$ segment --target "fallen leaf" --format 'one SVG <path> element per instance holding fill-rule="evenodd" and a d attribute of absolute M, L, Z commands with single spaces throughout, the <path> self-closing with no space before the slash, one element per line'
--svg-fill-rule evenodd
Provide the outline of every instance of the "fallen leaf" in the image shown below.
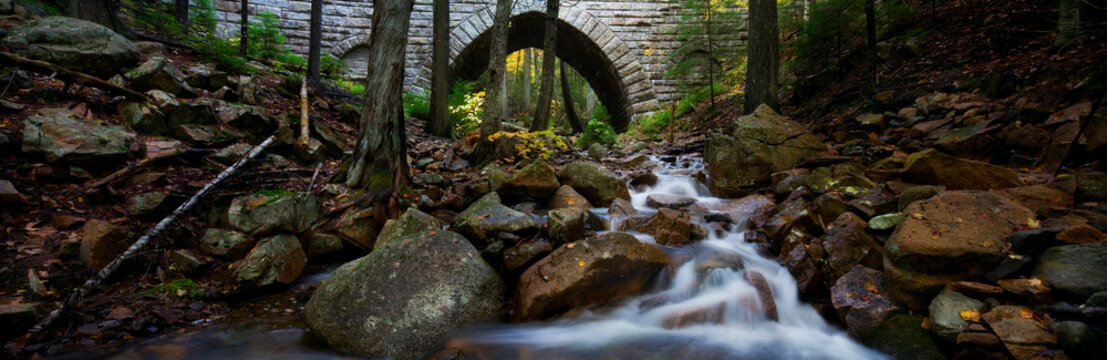
<path fill-rule="evenodd" d="M 870 283 L 864 283 L 863 286 L 869 291 L 873 293 L 878 294 L 880 293 L 876 286 Z"/>
<path fill-rule="evenodd" d="M 981 314 L 974 310 L 970 309 L 959 312 L 959 314 L 962 320 L 967 321 L 979 322 L 981 318 Z"/>
<path fill-rule="evenodd" d="M 1034 314 L 1033 311 L 1027 308 L 1023 308 L 1020 312 L 1020 316 L 1025 319 L 1029 319 L 1033 318 Z"/>

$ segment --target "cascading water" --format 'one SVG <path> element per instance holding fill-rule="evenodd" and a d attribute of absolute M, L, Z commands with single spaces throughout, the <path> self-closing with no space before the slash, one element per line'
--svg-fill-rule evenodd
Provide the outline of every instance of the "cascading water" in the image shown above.
<path fill-rule="evenodd" d="M 481 328 L 452 340 L 452 345 L 471 350 L 485 358 L 611 358 L 624 359 L 657 358 L 856 359 L 882 359 L 886 356 L 857 344 L 840 331 L 828 325 L 811 306 L 800 302 L 794 279 L 788 271 L 776 262 L 761 255 L 756 244 L 746 242 L 743 235 L 746 214 L 735 214 L 742 218 L 727 231 L 710 231 L 707 239 L 684 247 L 667 249 L 679 266 L 672 272 L 661 271 L 656 292 L 625 300 L 615 307 L 583 312 L 551 322 Z M 721 205 L 726 200 L 710 197 L 704 185 L 688 174 L 704 167 L 700 159 L 685 156 L 672 165 L 661 162 L 655 172 L 658 178 L 657 184 L 643 189 L 632 189 L 631 202 L 641 213 L 656 211 L 646 207 L 647 197 L 653 194 L 667 194 L 695 197 L 697 206 L 712 211 L 727 211 Z M 759 291 L 755 281 L 768 286 L 775 309 L 762 298 L 764 290 Z M 654 242 L 650 235 L 635 233 L 641 241 Z M 620 219 L 610 217 L 609 221 L 616 229 Z M 593 209 L 599 214 L 606 214 L 606 209 Z"/>

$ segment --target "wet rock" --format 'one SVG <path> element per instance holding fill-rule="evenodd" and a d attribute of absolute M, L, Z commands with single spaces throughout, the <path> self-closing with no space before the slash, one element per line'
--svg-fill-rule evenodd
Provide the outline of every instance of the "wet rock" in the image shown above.
<path fill-rule="evenodd" d="M 387 220 L 384 225 L 373 246 L 374 249 L 382 246 L 387 243 L 403 237 L 423 232 L 440 230 L 444 228 L 446 224 L 441 220 L 431 215 L 414 208 L 410 208 L 403 213 L 399 218 Z"/>
<path fill-rule="evenodd" d="M 1008 292 L 1030 303 L 1038 304 L 1042 304 L 1049 300 L 1051 293 L 1051 289 L 1042 280 L 1035 278 L 1027 279 L 1002 279 L 997 281 L 998 285 Z"/>
<path fill-rule="evenodd" d="M 300 233 L 306 231 L 321 215 L 322 209 L 316 197 L 311 193 L 266 192 L 237 197 L 233 200 L 227 211 L 227 218 L 230 225 L 239 230 L 254 236 L 266 235 L 278 231 L 284 231 L 292 233 Z"/>
<path fill-rule="evenodd" d="M 117 116 L 121 121 L 132 129 L 140 133 L 152 135 L 160 135 L 165 134 L 168 130 L 165 120 L 165 115 L 157 108 L 146 103 L 132 102 L 122 102 L 117 107 Z"/>
<path fill-rule="evenodd" d="M 505 287 L 495 271 L 480 258 L 477 251 L 464 237 L 449 231 L 436 231 L 434 235 L 424 232 L 390 242 L 363 257 L 340 266 L 314 293 L 304 308 L 304 318 L 307 325 L 316 335 L 339 351 L 369 357 L 419 358 L 430 354 L 456 330 L 470 323 L 493 322 L 501 317 Z"/>
<path fill-rule="evenodd" d="M 915 186 L 908 188 L 901 193 L 900 193 L 897 206 L 897 211 L 902 211 L 907 208 L 908 205 L 917 201 L 929 199 L 944 190 L 941 186 L 923 185 L 921 186 Z"/>
<path fill-rule="evenodd" d="M 248 253 L 256 244 L 256 240 L 248 235 L 238 232 L 214 228 L 209 228 L 204 234 L 200 241 L 200 249 L 206 254 L 234 259 L 240 258 Z"/>
<path fill-rule="evenodd" d="M 80 229 L 81 243 L 79 257 L 82 262 L 91 269 L 98 271 L 107 265 L 125 251 L 127 247 L 123 242 L 123 232 L 116 226 L 106 221 L 95 219 L 91 219 Z"/>
<path fill-rule="evenodd" d="M 1075 197 L 1077 201 L 1107 201 L 1107 174 L 1099 173 L 1079 173 L 1076 175 L 1077 189 Z"/>
<path fill-rule="evenodd" d="M 614 200 L 610 206 L 608 210 L 608 216 L 629 216 L 638 215 L 638 212 L 628 200 L 623 199 L 619 198 Z"/>
<path fill-rule="evenodd" d="M 1037 356 L 1044 351 L 1056 347 L 1057 341 L 1050 328 L 1036 319 L 1035 314 L 1031 309 L 1019 306 L 1002 305 L 995 308 L 982 316 L 985 321 L 1002 341 L 1009 352 L 1017 360 L 1041 358 Z"/>
<path fill-rule="evenodd" d="M 666 208 L 662 208 L 645 222 L 638 231 L 652 235 L 658 244 L 671 245 L 676 246 L 688 244 L 695 240 L 699 240 L 706 237 L 706 230 L 696 228 L 700 225 L 692 223 L 692 218 L 684 211 Z"/>
<path fill-rule="evenodd" d="M 186 250 L 175 250 L 169 253 L 169 258 L 171 265 L 185 274 L 190 274 L 201 267 L 205 265 L 205 262 L 195 255 Z"/>
<path fill-rule="evenodd" d="M 947 288 L 942 290 L 932 301 L 929 306 L 929 311 L 931 322 L 931 330 L 940 338 L 949 343 L 957 343 L 957 334 L 969 328 L 970 320 L 979 321 L 978 316 L 986 311 L 986 305 L 982 302 L 968 297 L 960 293 Z"/>
<path fill-rule="evenodd" d="M 563 244 L 584 239 L 589 233 L 604 230 L 603 220 L 587 209 L 581 208 L 566 208 L 564 209 L 557 209 L 549 211 L 547 221 L 549 237 L 550 241 L 555 248 Z"/>
<path fill-rule="evenodd" d="M 506 270 L 511 273 L 518 274 L 554 250 L 552 243 L 548 241 L 530 241 L 521 243 L 507 249 L 503 253 L 503 261 Z"/>
<path fill-rule="evenodd" d="M 849 207 L 858 214 L 862 215 L 864 218 L 869 219 L 875 216 L 895 212 L 897 209 L 898 200 L 891 194 L 882 192 L 874 192 L 848 202 Z"/>
<path fill-rule="evenodd" d="M 348 209 L 344 212 L 334 224 L 336 233 L 345 240 L 365 251 L 371 251 L 374 247 L 382 227 L 377 221 L 376 210 L 373 208 L 363 208 L 354 206 Z"/>
<path fill-rule="evenodd" d="M 86 161 L 94 163 L 117 161 L 125 158 L 134 139 L 133 135 L 127 134 L 124 128 L 88 121 L 63 108 L 61 109 L 43 109 L 27 118 L 24 122 L 22 144 L 22 152 L 43 153 L 48 162 L 63 161 L 71 162 Z"/>
<path fill-rule="evenodd" d="M 792 247 L 800 244 L 801 238 L 808 239 L 822 235 L 824 230 L 819 220 L 814 213 L 810 211 L 808 202 L 800 196 L 786 201 L 776 206 L 767 220 L 762 226 L 782 253 L 788 253 Z"/>
<path fill-rule="evenodd" d="M 837 277 L 850 271 L 855 267 L 859 265 L 872 268 L 882 268 L 881 245 L 870 235 L 865 231 L 866 223 L 855 214 L 847 212 L 838 217 L 830 226 L 824 238 L 823 246 L 828 256 L 828 265 L 834 272 Z"/>
<path fill-rule="evenodd" d="M 692 197 L 667 194 L 651 194 L 647 196 L 646 202 L 647 206 L 654 208 L 684 208 L 696 203 L 696 199 Z"/>
<path fill-rule="evenodd" d="M 815 198 L 812 204 L 814 213 L 826 222 L 832 219 L 836 219 L 842 214 L 849 210 L 846 203 L 839 194 L 831 193 L 826 193 Z"/>
<path fill-rule="evenodd" d="M 558 174 L 564 184 L 572 187 L 591 201 L 595 206 L 609 206 L 615 199 L 620 198 L 626 200 L 630 199 L 629 191 L 626 183 L 611 171 L 594 163 L 577 161 L 569 164 L 561 168 Z"/>
<path fill-rule="evenodd" d="M 1061 295 L 1074 297 L 1079 300 L 1086 299 L 1096 292 L 1107 290 L 1107 243 L 1092 243 L 1088 244 L 1067 245 L 1048 248 L 1043 253 L 1036 268 L 1032 271 L 1031 276 L 1043 280 Z"/>
<path fill-rule="evenodd" d="M 1103 242 L 1107 241 L 1107 235 L 1091 226 L 1087 225 L 1078 225 L 1076 226 L 1070 227 L 1057 234 L 1055 238 L 1059 242 L 1067 244 L 1082 244 L 1099 242 Z"/>
<path fill-rule="evenodd" d="M 451 230 L 458 232 L 475 243 L 485 244 L 493 239 L 500 233 L 525 234 L 531 234 L 537 231 L 538 225 L 531 216 L 507 207 L 501 204 L 499 196 L 495 193 L 489 193 L 458 214 L 451 222 Z"/>
<path fill-rule="evenodd" d="M 952 190 L 985 190 L 1015 187 L 1022 185 L 1014 170 L 982 162 L 949 156 L 933 149 L 929 149 L 912 154 L 907 158 L 901 176 L 905 182 L 921 184 L 940 185 Z"/>
<path fill-rule="evenodd" d="M 858 267 L 851 270 L 836 281 L 830 292 L 832 303 L 839 316 L 847 326 L 850 333 L 857 337 L 866 337 L 881 326 L 888 314 L 904 310 L 895 301 L 887 296 L 886 278 L 880 271 L 862 267 Z"/>
<path fill-rule="evenodd" d="M 279 283 L 284 284 L 291 284 L 302 272 L 307 262 L 307 257 L 298 240 L 295 236 L 287 234 L 280 234 L 260 240 L 243 260 L 235 265 L 232 277 L 238 283 L 254 285 L 260 287 Z"/>
<path fill-rule="evenodd" d="M 877 231 L 885 231 L 892 230 L 901 223 L 907 220 L 906 216 L 896 213 L 890 213 L 876 216 L 869 220 L 868 225 L 869 229 Z"/>
<path fill-rule="evenodd" d="M 560 186 L 553 168 L 541 160 L 534 160 L 513 172 L 507 180 L 499 187 L 498 191 L 505 195 L 524 195 L 536 198 L 546 198 L 552 195 L 558 190 Z"/>
<path fill-rule="evenodd" d="M 587 209 L 592 207 L 591 203 L 582 195 L 577 192 L 571 187 L 567 185 L 562 185 L 556 192 L 550 201 L 549 206 L 552 209 L 558 209 L 574 207 Z"/>
<path fill-rule="evenodd" d="M 587 152 L 588 156 L 594 160 L 598 161 L 602 159 L 603 157 L 607 155 L 608 151 L 606 147 L 601 144 L 597 143 L 593 143 L 588 147 Z"/>
<path fill-rule="evenodd" d="M 1057 235 L 1065 229 L 1058 227 L 1047 227 L 1016 232 L 1007 235 L 1006 238 L 1011 245 L 1014 252 L 1019 254 L 1038 255 L 1046 248 L 1053 244 Z"/>
<path fill-rule="evenodd" d="M 805 294 L 814 294 L 822 292 L 826 290 L 823 284 L 824 277 L 805 247 L 801 246 L 797 246 L 787 253 L 782 253 L 780 261 L 783 266 L 787 268 L 795 280 L 800 293 Z"/>
<path fill-rule="evenodd" d="M 732 124 L 722 131 L 709 134 L 705 147 L 704 156 L 708 172 L 712 180 L 711 187 L 722 197 L 735 197 L 743 194 L 756 184 L 769 182 L 772 173 L 792 168 L 800 160 L 824 151 L 827 147 L 811 134 L 801 125 L 772 111 L 768 106 L 759 106 L 752 114 L 740 117 Z"/>
<path fill-rule="evenodd" d="M 27 23 L 8 30 L 8 34 L 0 43 L 13 52 L 32 59 L 47 61 L 66 68 L 106 78 L 119 72 L 122 68 L 132 66 L 140 59 L 136 46 L 124 37 L 101 25 L 91 22 L 68 17 L 52 16 Z"/>
<path fill-rule="evenodd" d="M 174 64 L 164 57 L 155 56 L 143 63 L 137 68 L 127 73 L 127 77 L 131 79 L 131 87 L 140 92 L 158 89 L 174 95 L 180 96 L 186 94 L 186 89 L 191 90 L 185 81 L 184 76 Z"/>
<path fill-rule="evenodd" d="M 7 340 L 23 334 L 31 327 L 36 324 L 38 315 L 41 310 L 41 306 L 36 303 L 16 303 L 14 304 L 6 304 L 0 305 L 0 324 L 5 324 L 0 329 L 0 340 Z"/>
<path fill-rule="evenodd" d="M 529 268 L 522 274 L 514 299 L 515 308 L 514 317 L 516 321 L 527 321 L 545 318 L 578 307 L 611 300 L 639 293 L 646 288 L 650 280 L 667 262 L 667 257 L 653 245 L 640 242 L 632 235 L 616 232 L 610 232 L 558 248 L 548 256 Z"/>
<path fill-rule="evenodd" d="M 862 343 L 897 359 L 938 360 L 945 358 L 929 334 L 922 327 L 923 317 L 919 315 L 893 314 L 887 318 L 881 326 L 868 337 L 861 340 Z"/>
<path fill-rule="evenodd" d="M 1008 199 L 993 193 L 973 191 L 954 191 L 943 193 L 929 199 L 912 203 L 903 211 L 909 215 L 906 221 L 898 225 L 885 246 L 885 270 L 890 280 L 890 289 L 893 295 L 913 308 L 922 308 L 947 282 L 980 279 L 1007 257 L 1009 245 L 1004 236 L 1026 225 L 1035 216 L 1030 210 Z"/>
<path fill-rule="evenodd" d="M 727 215 L 733 223 L 742 223 L 756 214 L 772 207 L 774 202 L 770 197 L 763 195 L 750 195 L 739 199 L 728 199 L 720 201 L 713 206 L 713 209 Z"/>
<path fill-rule="evenodd" d="M 958 281 L 947 284 L 946 288 L 951 290 L 973 298 L 987 300 L 990 298 L 997 298 L 1003 296 L 1003 290 L 1001 287 L 978 282 L 968 281 Z"/>
<path fill-rule="evenodd" d="M 1090 359 L 1095 358 L 1100 355 L 1103 349 L 1099 338 L 1093 329 L 1083 322 L 1075 321 L 1063 321 L 1058 323 L 1054 327 L 1059 347 L 1070 357 L 1076 359 Z"/>
<path fill-rule="evenodd" d="M 312 258 L 326 256 L 343 250 L 342 239 L 336 235 L 323 234 L 312 237 L 308 244 L 306 251 L 306 255 Z"/>
<path fill-rule="evenodd" d="M 655 186 L 659 179 L 656 174 L 651 173 L 653 172 L 648 172 L 634 177 L 629 183 L 630 187 L 634 188 L 638 191 L 645 191 L 649 187 Z"/>
<path fill-rule="evenodd" d="M 125 207 L 131 215 L 141 218 L 145 218 L 158 217 L 164 215 L 170 210 L 167 201 L 169 195 L 159 192 L 146 192 L 134 196 L 127 199 L 125 203 Z"/>
<path fill-rule="evenodd" d="M 760 312 L 770 319 L 776 321 L 779 319 L 777 311 L 777 307 L 774 299 L 772 291 L 764 275 L 756 271 L 751 270 L 746 273 L 746 280 L 757 290 L 758 298 L 761 307 Z"/>

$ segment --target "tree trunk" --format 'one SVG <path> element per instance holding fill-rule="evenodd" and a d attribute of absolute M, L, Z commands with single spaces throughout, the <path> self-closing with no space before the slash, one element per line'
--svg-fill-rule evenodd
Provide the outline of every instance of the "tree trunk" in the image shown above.
<path fill-rule="evenodd" d="M 241 0 L 240 33 L 240 47 L 239 51 L 242 58 L 247 59 L 248 40 L 248 0 Z"/>
<path fill-rule="evenodd" d="M 877 84 L 877 75 L 876 71 L 878 59 L 876 51 L 876 37 L 875 0 L 865 0 L 866 20 L 866 37 L 867 43 L 866 52 L 868 57 L 866 79 L 866 91 L 869 96 L 875 95 Z"/>
<path fill-rule="evenodd" d="M 564 61 L 560 61 L 560 70 L 561 86 L 564 103 L 563 105 L 571 128 L 574 134 L 579 133 L 583 131 L 583 126 L 581 120 L 575 110 L 571 94 L 572 87 L 568 79 L 568 70 Z"/>
<path fill-rule="evenodd" d="M 1054 46 L 1062 46 L 1075 39 L 1079 35 L 1080 21 L 1080 5 L 1081 0 L 1059 0 L 1058 34 L 1054 41 Z"/>
<path fill-rule="evenodd" d="M 777 4 L 775 0 L 749 0 L 749 44 L 748 48 L 746 88 L 744 113 L 752 113 L 759 104 L 765 104 L 777 110 L 778 104 L 777 95 L 779 58 L 778 54 L 779 42 L 777 23 Z"/>
<path fill-rule="evenodd" d="M 174 11 L 175 20 L 182 25 L 185 32 L 187 32 L 189 20 L 189 0 L 175 0 L 175 13 Z"/>
<path fill-rule="evenodd" d="M 118 31 L 118 27 L 119 21 L 116 17 L 115 12 L 116 8 L 113 0 L 68 0 L 68 16 L 100 24 L 113 30 Z"/>
<path fill-rule="evenodd" d="M 548 126 L 550 114 L 550 104 L 553 98 L 557 34 L 557 23 L 559 8 L 559 1 L 555 0 L 547 0 L 546 19 L 544 33 L 544 44 L 542 60 L 541 84 L 539 90 L 539 98 L 533 122 L 531 126 L 531 131 L 540 131 L 545 130 Z"/>
<path fill-rule="evenodd" d="M 523 58 L 522 84 L 523 83 L 521 94 L 522 98 L 522 111 L 526 112 L 531 110 L 531 68 L 532 70 L 531 56 L 532 50 L 529 48 L 524 49 Z"/>
<path fill-rule="evenodd" d="M 804 21 L 810 21 L 810 18 L 812 6 L 815 1 L 816 0 L 803 0 L 803 17 L 802 17 Z"/>
<path fill-rule="evenodd" d="M 506 77 L 507 26 L 513 1 L 509 0 L 497 0 L 494 23 L 491 30 L 491 40 L 489 62 L 487 70 L 489 82 L 487 86 L 482 121 L 480 127 L 481 140 L 478 144 L 486 144 L 489 136 L 499 131 L 503 113 L 502 108 L 507 105 L 502 103 L 502 94 Z"/>
<path fill-rule="evenodd" d="M 450 135 L 449 122 L 448 98 L 450 90 L 449 73 L 449 0 L 433 0 L 433 33 L 432 80 L 430 120 L 426 122 L 425 131 L 429 134 L 441 137 L 446 137 Z"/>
<path fill-rule="evenodd" d="M 707 11 L 705 15 L 705 34 L 707 46 L 705 55 L 707 65 L 709 94 L 712 107 L 715 107 L 714 82 L 713 66 L 714 58 L 712 55 L 714 50 L 712 44 L 712 37 L 713 30 L 711 24 L 711 4 L 707 3 Z"/>
<path fill-rule="evenodd" d="M 317 88 L 322 84 L 321 73 L 321 58 L 322 16 L 323 0 L 311 0 L 310 16 L 309 47 L 307 75 L 307 84 L 313 88 Z"/>
<path fill-rule="evenodd" d="M 346 175 L 346 185 L 351 188 L 366 188 L 370 190 L 390 189 L 397 191 L 408 186 L 409 169 L 406 161 L 401 94 L 403 90 L 404 56 L 413 5 L 413 0 L 375 0 L 373 6 L 372 27 L 369 48 L 374 49 L 369 55 L 363 109 L 357 141 L 353 156 L 346 161 L 349 165 Z"/>

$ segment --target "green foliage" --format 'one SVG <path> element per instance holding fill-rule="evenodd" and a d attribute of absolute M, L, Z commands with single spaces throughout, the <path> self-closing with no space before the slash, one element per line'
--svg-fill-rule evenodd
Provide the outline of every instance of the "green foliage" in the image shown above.
<path fill-rule="evenodd" d="M 206 294 L 193 280 L 186 278 L 181 278 L 168 283 L 163 283 L 153 288 L 149 289 L 144 292 L 147 295 L 163 295 L 174 296 L 180 298 L 201 298 Z"/>
<path fill-rule="evenodd" d="M 158 11 L 158 9 L 149 7 L 147 3 L 135 2 L 136 8 L 135 10 L 125 7 L 120 8 L 122 13 L 132 16 L 135 27 L 156 32 L 173 39 L 180 39 L 184 34 L 185 26 L 177 21 L 173 14 Z"/>
<path fill-rule="evenodd" d="M 454 137 L 458 138 L 462 137 L 469 131 L 476 129 L 479 124 L 483 106 L 483 90 L 479 95 L 480 102 L 479 106 L 473 106 L 469 101 L 475 101 L 476 97 L 474 91 L 476 88 L 476 82 L 472 81 L 458 80 L 452 86 L 451 91 L 447 99 L 450 116 L 450 121 L 454 126 Z"/>
<path fill-rule="evenodd" d="M 249 42 L 247 52 L 249 56 L 266 59 L 274 60 L 288 51 L 284 46 L 285 38 L 279 28 L 279 19 L 275 14 L 268 12 L 264 12 L 256 15 L 248 26 Z"/>
<path fill-rule="evenodd" d="M 613 128 L 605 121 L 600 121 L 599 119 L 593 118 L 587 124 L 582 134 L 577 141 L 577 146 L 581 148 L 586 149 L 594 143 L 598 143 L 606 145 L 610 145 L 615 143 L 617 135 Z"/>
<path fill-rule="evenodd" d="M 215 10 L 212 3 L 212 0 L 194 0 L 193 3 L 190 14 L 190 19 L 192 30 L 205 34 L 213 34 L 217 23 L 217 19 L 215 14 Z"/>
<path fill-rule="evenodd" d="M 636 137 L 655 138 L 667 129 L 671 116 L 670 110 L 657 110 L 641 118 L 638 122 L 634 123 L 627 132 Z"/>
<path fill-rule="evenodd" d="M 342 75 L 349 72 L 349 70 L 344 61 L 329 54 L 325 54 L 321 56 L 320 66 L 321 78 L 328 79 L 333 81 L 341 79 Z"/>
<path fill-rule="evenodd" d="M 30 0 L 15 0 L 13 4 L 22 6 L 28 13 L 40 16 L 65 16 L 68 14 L 64 10 L 67 6 L 66 2 L 55 3 L 50 1 Z"/>
<path fill-rule="evenodd" d="M 839 63 L 847 52 L 863 46 L 866 40 L 864 1 L 846 0 L 826 0 L 812 4 L 808 20 L 799 24 L 798 39 L 793 43 L 799 65 L 816 72 L 829 71 L 833 72 L 840 69 Z M 892 25 L 910 22 L 914 16 L 913 10 L 901 0 L 889 0 L 877 2 L 877 37 L 890 30 Z"/>
<path fill-rule="evenodd" d="M 708 65 L 714 80 L 729 84 L 737 84 L 742 81 L 745 65 L 745 46 L 741 41 L 737 41 L 737 35 L 746 27 L 742 15 L 746 2 L 738 0 L 681 0 L 681 21 L 675 28 L 676 39 L 680 42 L 680 47 L 668 55 L 668 59 L 675 64 L 666 72 L 667 76 L 680 80 L 680 85 L 686 91 L 695 83 L 706 83 L 709 79 Z"/>
<path fill-rule="evenodd" d="M 430 91 L 425 89 L 424 93 L 408 92 L 403 94 L 403 106 L 405 116 L 416 118 L 424 120 L 428 120 L 430 115 L 430 102 L 428 98 L 425 94 Z"/>

